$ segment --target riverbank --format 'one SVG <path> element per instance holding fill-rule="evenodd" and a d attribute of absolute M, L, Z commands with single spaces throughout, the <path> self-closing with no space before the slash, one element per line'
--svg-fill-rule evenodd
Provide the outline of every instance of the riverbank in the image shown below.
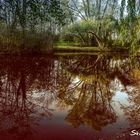
<path fill-rule="evenodd" d="M 53 54 L 51 53 L 60 54 L 79 54 L 88 53 L 92 54 L 99 53 L 123 53 L 127 54 L 129 53 L 129 49 L 123 48 L 102 48 L 102 49 L 98 47 L 92 46 L 94 47 L 89 47 L 83 46 L 85 47 L 79 46 L 61 46 L 47 47 L 43 47 L 35 46 L 37 47 L 31 46 L 27 46 L 29 47 L 22 48 L 22 46 L 20 47 L 16 47 L 12 46 L 12 47 L 3 46 L 3 48 L 0 44 L 0 54 L 13 54 L 17 55 L 24 54 Z"/>
<path fill-rule="evenodd" d="M 66 52 L 70 53 L 75 52 L 91 52 L 89 53 L 96 52 L 129 52 L 129 50 L 125 48 L 102 48 L 102 49 L 98 47 L 92 46 L 94 47 L 89 47 L 83 46 L 85 47 L 75 46 L 55 46 L 53 49 L 53 51 L 58 53 L 61 52 Z"/>

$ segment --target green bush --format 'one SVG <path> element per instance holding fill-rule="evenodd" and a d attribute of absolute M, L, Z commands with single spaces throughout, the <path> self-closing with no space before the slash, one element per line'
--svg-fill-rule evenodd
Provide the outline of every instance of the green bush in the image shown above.
<path fill-rule="evenodd" d="M 25 31 L 25 33 L 23 37 L 23 32 L 18 30 L 13 30 L 7 27 L 3 24 L 3 26 L 1 23 L 0 30 L 1 30 L 0 37 L 0 51 L 3 52 L 11 52 L 9 53 L 16 52 L 20 52 L 24 51 L 27 52 L 33 51 L 32 52 L 36 51 L 40 52 L 41 51 L 47 51 L 51 49 L 52 49 L 53 44 L 53 40 L 55 37 L 48 32 L 46 32 L 48 31 L 39 33 L 35 32 L 33 33 L 29 31 Z"/>
<path fill-rule="evenodd" d="M 95 37 L 96 36 L 91 33 L 92 32 L 105 43 L 112 43 L 112 40 L 114 40 L 113 35 L 114 31 L 117 32 L 116 27 L 117 29 L 117 20 L 116 20 L 113 18 L 109 17 L 102 20 L 86 19 L 88 20 L 81 20 L 64 28 L 62 34 L 62 39 L 65 41 L 70 41 L 72 35 L 74 39 L 72 41 L 78 42 L 82 45 L 89 46 L 98 46 L 98 43 Z"/>

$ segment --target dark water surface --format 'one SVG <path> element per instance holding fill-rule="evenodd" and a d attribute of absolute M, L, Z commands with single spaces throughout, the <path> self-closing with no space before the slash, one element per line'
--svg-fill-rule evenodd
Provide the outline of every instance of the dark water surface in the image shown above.
<path fill-rule="evenodd" d="M 121 56 L 87 55 L 76 55 L 74 56 L 0 56 L 0 140 L 105 140 L 111 140 L 120 139 L 124 140 L 135 139 L 140 139 L 140 136 L 130 136 L 131 130 L 135 129 L 140 132 L 140 57 Z"/>

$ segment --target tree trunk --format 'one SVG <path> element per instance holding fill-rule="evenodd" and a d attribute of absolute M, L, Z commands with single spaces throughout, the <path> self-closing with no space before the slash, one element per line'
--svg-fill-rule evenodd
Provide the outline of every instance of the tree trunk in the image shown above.
<path fill-rule="evenodd" d="M 91 31 L 88 32 L 91 33 L 95 38 L 98 44 L 98 45 L 101 49 L 105 47 L 105 44 L 101 38 L 93 32 Z"/>

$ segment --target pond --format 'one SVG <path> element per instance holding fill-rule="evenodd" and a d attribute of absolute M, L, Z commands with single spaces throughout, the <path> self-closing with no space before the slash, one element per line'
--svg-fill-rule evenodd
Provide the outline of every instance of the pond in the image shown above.
<path fill-rule="evenodd" d="M 114 55 L 116 54 L 108 55 L 97 54 L 95 55 L 60 55 L 38 56 L 0 56 L 0 139 L 5 140 L 5 139 L 12 140 L 88 140 L 93 140 L 134 139 L 140 139 L 140 136 L 131 136 L 130 134 L 132 130 L 140 131 L 140 97 L 139 99 L 140 91 L 140 57 L 133 57 L 125 55 Z"/>

